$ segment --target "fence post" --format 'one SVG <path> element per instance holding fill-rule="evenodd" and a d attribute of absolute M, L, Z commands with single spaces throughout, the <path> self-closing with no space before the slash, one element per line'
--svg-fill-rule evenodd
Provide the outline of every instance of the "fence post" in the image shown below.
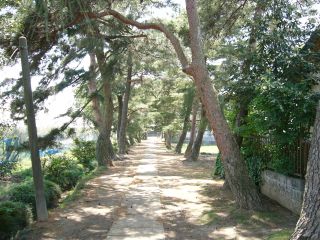
<path fill-rule="evenodd" d="M 35 190 L 36 210 L 37 216 L 37 220 L 44 221 L 48 219 L 48 215 L 45 197 L 44 190 L 44 186 L 42 173 L 40 160 L 37 139 L 37 132 L 34 109 L 32 93 L 30 75 L 30 69 L 28 59 L 27 39 L 24 37 L 19 37 L 19 47 L 21 58 L 22 71 L 24 91 L 24 98 L 25 102 L 28 127 L 29 141 L 31 156 L 32 163 L 33 179 Z"/>

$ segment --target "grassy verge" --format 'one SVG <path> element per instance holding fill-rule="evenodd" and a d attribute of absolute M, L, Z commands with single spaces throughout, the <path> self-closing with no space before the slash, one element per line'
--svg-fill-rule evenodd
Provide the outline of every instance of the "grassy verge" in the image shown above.
<path fill-rule="evenodd" d="M 218 149 L 217 145 L 213 145 L 213 144 L 211 145 L 202 145 L 200 149 L 200 153 L 213 154 L 217 154 L 219 153 L 219 149 Z M 186 144 L 183 144 L 181 152 L 184 153 L 186 149 L 188 144 L 184 143 Z M 174 149 L 176 144 L 173 144 L 172 150 L 173 149 Z"/>
<path fill-rule="evenodd" d="M 68 192 L 66 196 L 62 201 L 59 206 L 60 208 L 64 208 L 65 207 L 70 203 L 76 199 L 81 195 L 81 189 L 83 189 L 88 181 L 96 177 L 102 175 L 100 174 L 104 173 L 107 168 L 105 167 L 97 167 L 96 169 L 88 174 L 83 176 L 72 190 Z"/>
<path fill-rule="evenodd" d="M 284 229 L 270 235 L 267 239 L 268 240 L 285 240 L 289 239 L 292 233 L 292 230 L 290 230 Z"/>

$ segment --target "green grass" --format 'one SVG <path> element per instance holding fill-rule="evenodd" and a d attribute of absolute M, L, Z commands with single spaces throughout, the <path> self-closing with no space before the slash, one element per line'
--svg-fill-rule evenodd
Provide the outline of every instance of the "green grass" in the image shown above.
<path fill-rule="evenodd" d="M 200 223 L 204 225 L 208 225 L 217 223 L 217 222 L 221 221 L 222 218 L 218 215 L 216 213 L 214 210 L 210 210 L 212 211 L 208 211 L 204 212 L 200 219 Z"/>
<path fill-rule="evenodd" d="M 284 229 L 270 235 L 269 236 L 267 239 L 268 240 L 286 240 L 290 239 L 291 233 L 292 235 L 292 230 L 290 230 Z"/>
<path fill-rule="evenodd" d="M 97 167 L 96 169 L 88 174 L 83 176 L 79 181 L 76 186 L 72 190 L 68 192 L 67 196 L 64 198 L 59 207 L 64 208 L 70 203 L 79 197 L 81 192 L 81 189 L 83 189 L 88 181 L 102 174 L 108 168 L 104 167 Z"/>
<path fill-rule="evenodd" d="M 219 150 L 217 146 L 215 145 L 202 145 L 200 149 L 200 153 L 218 154 L 219 152 Z M 183 143 L 182 150 L 181 152 L 184 153 L 187 147 L 187 146 L 186 142 L 184 145 Z"/>
<path fill-rule="evenodd" d="M 19 162 L 19 166 L 17 167 L 21 170 L 28 168 L 31 168 L 32 165 L 31 160 L 29 157 L 24 157 L 26 158 L 22 158 Z"/>

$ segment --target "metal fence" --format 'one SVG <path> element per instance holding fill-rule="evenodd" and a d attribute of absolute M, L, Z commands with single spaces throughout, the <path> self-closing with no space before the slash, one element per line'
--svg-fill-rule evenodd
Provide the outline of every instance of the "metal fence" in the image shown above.
<path fill-rule="evenodd" d="M 308 141 L 299 140 L 297 143 L 292 146 L 289 147 L 287 153 L 290 159 L 292 159 L 294 164 L 294 175 L 304 178 L 306 173 L 308 159 L 310 146 L 310 142 Z"/>
<path fill-rule="evenodd" d="M 308 158 L 310 146 L 310 142 L 305 140 L 299 140 L 293 144 L 289 144 L 284 146 L 278 154 L 279 155 L 284 156 L 288 158 L 293 167 L 293 171 L 292 175 L 302 178 L 304 178 L 306 173 Z M 277 160 L 272 150 L 274 146 L 278 145 L 277 141 L 268 137 L 256 137 L 251 139 L 251 142 L 254 146 L 256 150 L 256 153 L 268 163 L 271 163 L 272 160 Z M 272 165 L 270 164 L 267 165 L 272 169 L 273 168 L 268 165 Z"/>

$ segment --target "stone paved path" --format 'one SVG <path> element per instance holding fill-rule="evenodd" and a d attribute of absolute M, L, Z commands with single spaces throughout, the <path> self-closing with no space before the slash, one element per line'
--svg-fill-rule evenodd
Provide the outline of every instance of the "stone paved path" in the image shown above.
<path fill-rule="evenodd" d="M 152 240 L 160 240 L 165 239 L 163 224 L 158 220 L 161 216 L 160 189 L 158 183 L 158 179 L 157 158 L 155 150 L 155 144 L 156 138 L 150 137 L 146 143 L 145 152 L 141 154 L 141 158 L 131 185 L 128 190 L 121 205 L 124 209 L 124 215 L 119 217 L 113 224 L 108 234 L 107 240 Z"/>

